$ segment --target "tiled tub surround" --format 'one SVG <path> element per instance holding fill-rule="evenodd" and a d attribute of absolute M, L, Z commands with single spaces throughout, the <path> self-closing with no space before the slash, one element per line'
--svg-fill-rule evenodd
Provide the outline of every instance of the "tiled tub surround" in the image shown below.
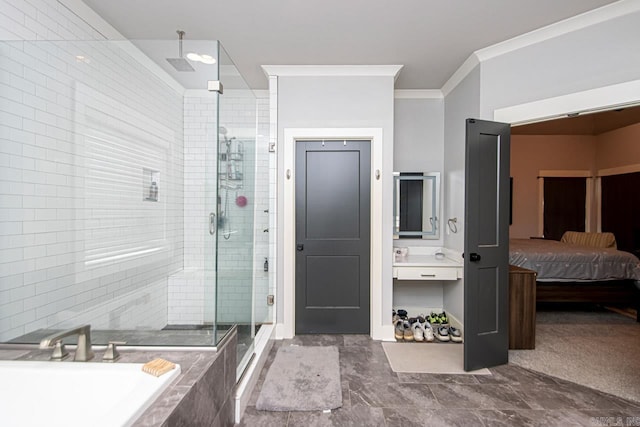
<path fill-rule="evenodd" d="M 181 365 L 181 373 L 154 402 L 132 425 L 137 427 L 180 426 L 207 427 L 230 426 L 234 425 L 234 395 L 236 375 L 236 353 L 237 337 L 235 327 L 221 343 L 217 351 L 179 350 L 132 350 L 120 346 L 121 358 L 114 364 L 125 363 L 144 363 L 159 357 Z M 8 346 L 3 346 L 0 350 L 0 360 L 37 361 L 45 361 L 49 359 L 51 350 L 12 349 Z M 63 362 L 50 362 L 54 364 L 67 364 L 94 363 L 103 364 L 102 359 L 103 349 L 95 350 L 96 356 L 91 362 L 72 362 L 73 352 L 71 348 L 71 358 Z M 73 411 L 59 419 L 67 426 L 73 420 Z M 44 384 L 52 393 L 56 393 L 56 383 Z M 55 421 L 57 416 L 50 414 L 49 419 Z M 82 419 L 80 425 L 86 425 L 87 419 Z"/>

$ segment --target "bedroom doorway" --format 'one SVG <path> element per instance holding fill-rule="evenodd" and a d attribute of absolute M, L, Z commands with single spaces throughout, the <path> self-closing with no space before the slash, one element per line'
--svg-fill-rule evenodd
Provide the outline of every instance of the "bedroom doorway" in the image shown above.
<path fill-rule="evenodd" d="M 606 177 L 633 173 L 640 165 L 640 151 L 633 144 L 640 135 L 640 106 L 635 106 L 570 117 L 566 117 L 521 125 L 512 125 L 511 175 L 513 179 L 512 221 L 509 237 L 526 239 L 534 237 L 560 240 L 564 231 L 584 231 L 589 232 L 610 231 L 612 221 L 602 224 L 602 180 Z M 638 229 L 637 248 L 629 248 L 640 251 L 640 218 L 634 218 L 639 223 L 631 227 L 630 233 Z M 628 199 L 638 187 L 628 184 L 626 192 Z M 633 241 L 633 237 L 621 238 L 626 242 Z M 618 210 L 623 208 L 622 199 L 618 198 L 621 202 Z"/>

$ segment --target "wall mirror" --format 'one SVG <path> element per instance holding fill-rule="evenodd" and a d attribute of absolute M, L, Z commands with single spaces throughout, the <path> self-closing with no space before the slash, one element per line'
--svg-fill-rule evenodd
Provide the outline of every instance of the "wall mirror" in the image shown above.
<path fill-rule="evenodd" d="M 394 172 L 394 238 L 440 239 L 438 214 L 439 208 L 440 172 L 412 173 L 406 173 Z"/>

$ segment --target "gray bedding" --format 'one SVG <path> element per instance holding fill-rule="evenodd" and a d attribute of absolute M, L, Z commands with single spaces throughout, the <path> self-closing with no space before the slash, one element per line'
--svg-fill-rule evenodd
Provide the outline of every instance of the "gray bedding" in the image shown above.
<path fill-rule="evenodd" d="M 538 281 L 595 281 L 629 279 L 640 281 L 640 261 L 633 254 L 615 249 L 593 247 L 564 243 L 557 241 L 537 239 L 510 239 L 509 264 L 536 271 Z"/>

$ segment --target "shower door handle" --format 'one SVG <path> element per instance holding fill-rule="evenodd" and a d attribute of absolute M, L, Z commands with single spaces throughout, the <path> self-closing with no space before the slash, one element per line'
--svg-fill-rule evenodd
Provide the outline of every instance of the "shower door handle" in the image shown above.
<path fill-rule="evenodd" d="M 212 212 L 209 216 L 209 231 L 210 235 L 214 235 L 216 230 L 216 222 L 215 217 L 216 219 L 216 214 Z"/>

